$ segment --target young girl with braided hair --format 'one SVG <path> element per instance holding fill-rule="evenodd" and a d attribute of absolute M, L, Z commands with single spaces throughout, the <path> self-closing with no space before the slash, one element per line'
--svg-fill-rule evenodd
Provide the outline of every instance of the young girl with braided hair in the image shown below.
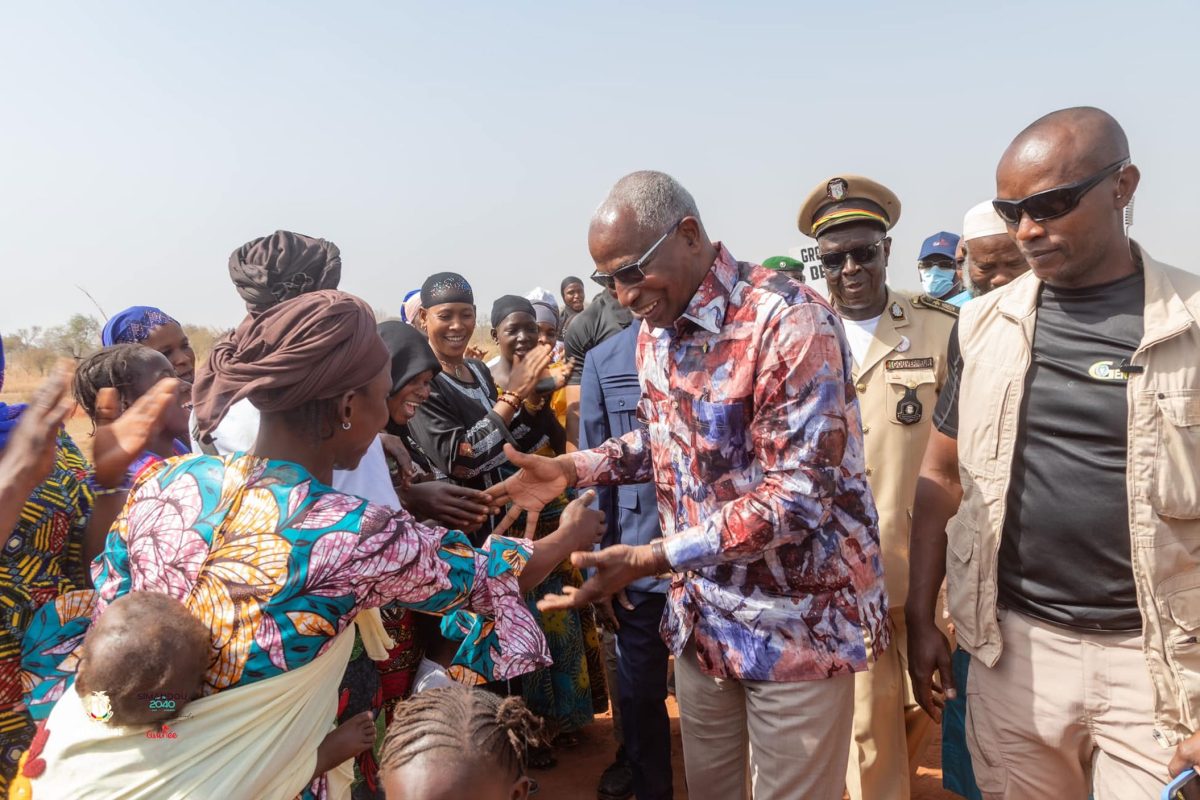
<path fill-rule="evenodd" d="M 526 800 L 536 789 L 536 782 L 525 774 L 527 749 L 542 742 L 542 723 L 517 696 L 504 698 L 483 690 L 473 690 L 458 684 L 428 690 L 399 705 L 384 740 L 380 770 L 388 800 L 462 800 Z"/>
<path fill-rule="evenodd" d="M 92 421 L 94 426 L 105 421 L 106 410 L 120 414 L 162 379 L 176 377 L 175 369 L 167 357 L 155 350 L 139 344 L 120 344 L 102 348 L 83 359 L 76 369 L 73 388 L 76 400 Z M 181 388 L 181 402 L 170 409 L 162 428 L 150 442 L 147 451 L 161 458 L 190 453 L 188 422 L 190 388 L 185 383 Z M 117 409 L 106 409 L 106 396 L 116 403 Z"/>

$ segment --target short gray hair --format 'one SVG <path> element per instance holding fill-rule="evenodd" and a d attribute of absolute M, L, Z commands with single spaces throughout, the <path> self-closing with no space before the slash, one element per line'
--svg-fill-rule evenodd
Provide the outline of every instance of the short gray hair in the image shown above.
<path fill-rule="evenodd" d="M 633 211 L 638 228 L 656 234 L 664 231 L 685 217 L 691 216 L 699 220 L 699 213 L 692 195 L 673 177 L 659 171 L 644 170 L 631 173 L 622 178 L 614 185 L 605 201 L 599 206 L 593 216 L 593 221 L 612 221 L 621 210 L 627 208 Z"/>

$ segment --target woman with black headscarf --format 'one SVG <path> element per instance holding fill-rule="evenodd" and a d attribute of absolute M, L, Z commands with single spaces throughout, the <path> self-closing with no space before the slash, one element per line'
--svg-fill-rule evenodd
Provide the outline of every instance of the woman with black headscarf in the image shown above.
<path fill-rule="evenodd" d="M 477 323 L 472 288 L 460 274 L 440 273 L 427 278 L 421 290 L 422 308 L 419 314 L 428 336 L 428 341 L 443 371 L 434 378 L 429 398 L 417 410 L 408 428 L 409 439 L 417 459 L 439 479 L 446 478 L 462 486 L 483 490 L 503 479 L 498 468 L 508 462 L 502 447 L 507 442 L 526 452 L 534 450 L 546 435 L 534 413 L 525 408 L 525 400 L 534 397 L 535 385 L 550 364 L 551 348 L 538 346 L 513 365 L 505 392 L 498 392 L 491 373 L 483 362 L 464 357 Z M 485 536 L 499 520 L 491 516 L 472 537 L 473 541 Z"/>
<path fill-rule="evenodd" d="M 580 570 L 565 560 L 526 599 L 546 636 L 553 660 L 552 665 L 522 677 L 522 695 L 531 709 L 548 721 L 556 744 L 568 746 L 577 741 L 578 731 L 592 722 L 594 713 L 604 711 L 608 704 L 597 628 L 591 609 L 542 612 L 537 609 L 536 600 L 542 596 L 564 594 L 566 586 L 581 587 L 583 580 Z M 499 388 L 506 386 L 515 363 L 539 344 L 540 335 L 537 304 L 510 294 L 497 300 L 491 313 L 492 337 L 500 351 L 493 373 Z M 565 452 L 565 432 L 550 407 L 548 393 L 537 395 L 525 402 L 525 408 L 537 422 L 537 428 L 547 435 L 528 452 L 551 457 Z M 543 508 L 534 536 L 535 540 L 555 529 L 558 517 L 570 499 L 564 494 Z M 547 748 L 539 748 L 530 754 L 531 764 L 550 766 L 554 759 Z M 505 476 L 515 471 L 507 462 L 500 470 Z"/>

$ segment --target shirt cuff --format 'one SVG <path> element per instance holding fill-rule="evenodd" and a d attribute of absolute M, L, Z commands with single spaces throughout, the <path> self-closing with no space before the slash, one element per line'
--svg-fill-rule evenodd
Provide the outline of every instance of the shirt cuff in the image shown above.
<path fill-rule="evenodd" d="M 714 541 L 713 536 L 702 524 L 687 529 L 677 534 L 664 536 L 662 540 L 664 553 L 673 572 L 680 572 L 705 566 L 716 561 L 715 555 L 720 551 L 720 541 Z"/>
<path fill-rule="evenodd" d="M 597 484 L 597 475 L 608 459 L 605 455 L 589 449 L 590 450 L 578 450 L 568 454 L 574 466 L 576 474 L 575 486 L 582 487 L 593 486 Z"/>

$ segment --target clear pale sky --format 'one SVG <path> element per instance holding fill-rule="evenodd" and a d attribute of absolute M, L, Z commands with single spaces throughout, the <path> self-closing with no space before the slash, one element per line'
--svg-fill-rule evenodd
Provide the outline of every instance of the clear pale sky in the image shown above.
<path fill-rule="evenodd" d="M 229 252 L 245 241 L 282 227 L 330 239 L 343 250 L 343 288 L 391 310 L 430 273 L 448 268 L 468 276 L 485 311 L 497 295 L 591 273 L 585 238 L 589 215 L 618 177 L 641 167 L 670 171 L 694 193 L 709 231 L 741 259 L 757 261 L 808 241 L 796 230 L 795 211 L 810 188 L 840 171 L 867 174 L 894 188 L 903 203 L 890 269 L 892 285 L 916 288 L 915 259 L 921 238 L 940 229 L 957 230 L 968 206 L 993 196 L 995 162 L 1010 139 L 1038 115 L 1068 105 L 1098 104 L 1122 121 L 1143 174 L 1133 234 L 1158 259 L 1196 270 L 1200 48 L 1200 2 L 857 2 L 621 2 L 289 3 L 10 2 L 0 7 L 0 331 L 61 322 L 72 312 L 96 312 L 75 284 L 86 287 L 109 314 L 132 304 L 157 305 L 186 322 L 231 325 L 244 313 L 225 271 Z"/>

